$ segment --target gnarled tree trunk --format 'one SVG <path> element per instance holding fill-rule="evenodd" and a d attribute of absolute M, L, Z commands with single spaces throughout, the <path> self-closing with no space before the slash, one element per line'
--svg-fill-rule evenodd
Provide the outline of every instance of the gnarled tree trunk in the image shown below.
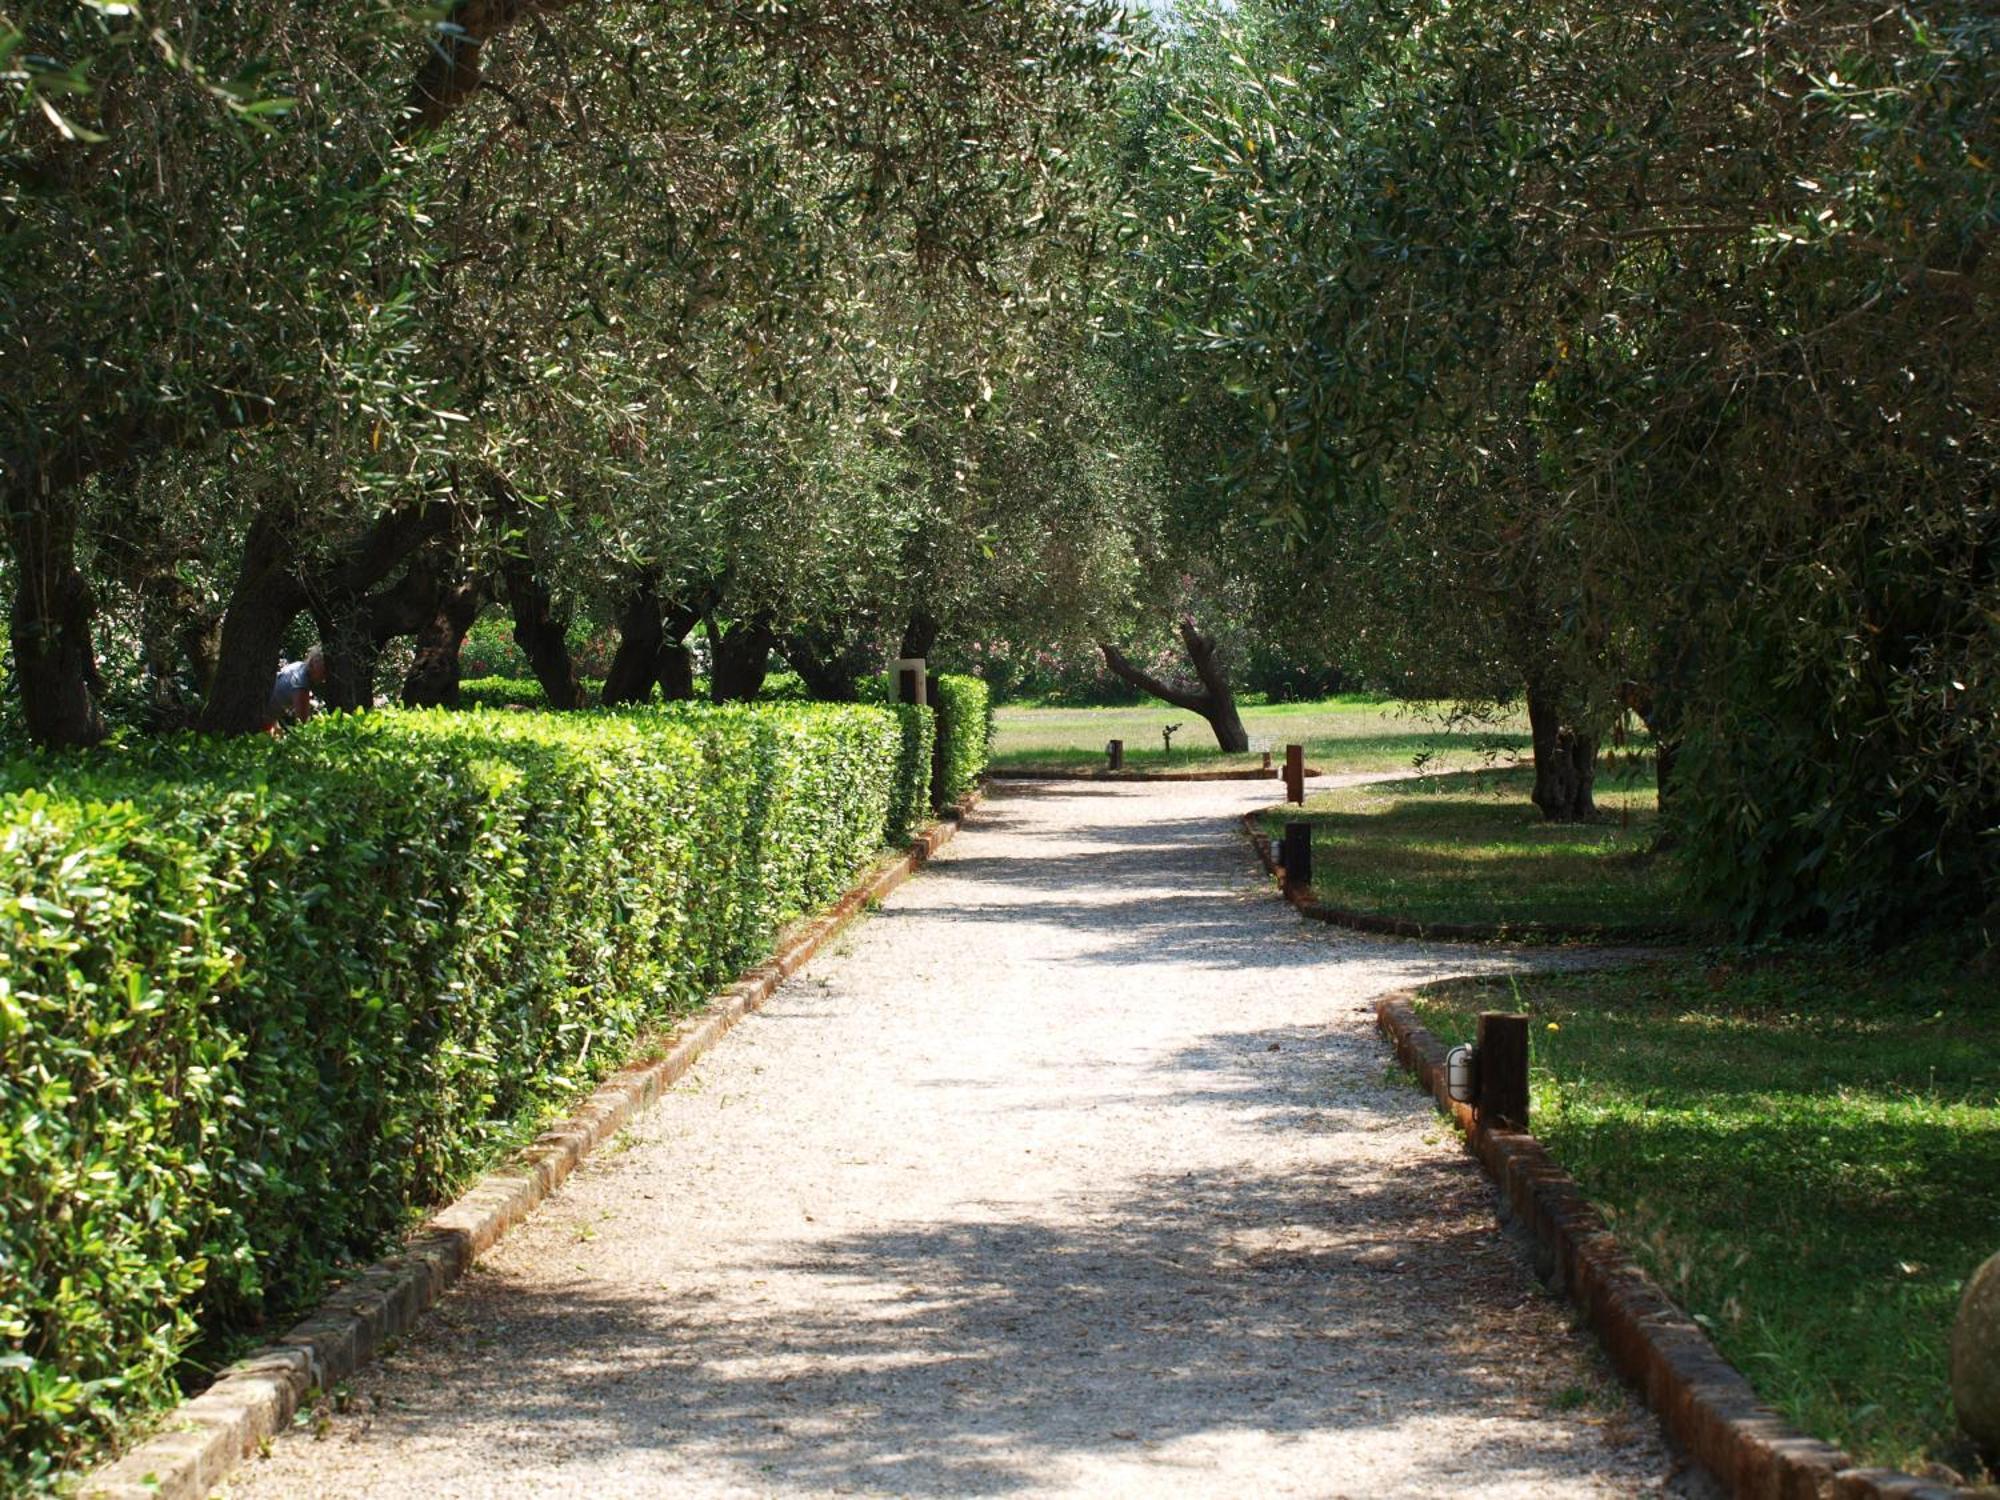
<path fill-rule="evenodd" d="M 686 642 L 688 637 L 703 618 L 703 607 L 697 602 L 675 600 L 667 603 L 662 610 L 662 645 L 657 661 L 657 676 L 663 699 L 670 702 L 691 701 L 697 697 L 693 652 Z"/>
<path fill-rule="evenodd" d="M 785 659 L 797 673 L 813 700 L 828 702 L 857 702 L 862 679 L 881 669 L 878 649 L 871 644 L 872 622 L 864 618 L 848 630 L 824 627 L 799 629 L 786 636 L 780 648 Z"/>
<path fill-rule="evenodd" d="M 1539 679 L 1528 682 L 1526 695 L 1533 752 L 1535 778 L 1532 800 L 1548 821 L 1584 822 L 1595 815 L 1593 795 L 1597 738 L 1563 722 L 1562 696 L 1548 681 Z"/>
<path fill-rule="evenodd" d="M 922 608 L 911 611 L 901 643 L 901 657 L 916 659 L 928 659 L 935 645 L 939 632 L 939 624 L 933 616 Z"/>
<path fill-rule="evenodd" d="M 377 639 L 369 599 L 347 599 L 311 609 L 326 667 L 326 679 L 312 691 L 323 708 L 350 711 L 372 708 L 374 681 L 383 643 Z"/>
<path fill-rule="evenodd" d="M 213 682 L 197 726 L 211 733 L 237 734 L 255 732 L 265 725 L 284 635 L 308 598 L 294 564 L 290 507 L 278 501 L 261 506 L 246 534 L 241 567 L 225 614 Z"/>
<path fill-rule="evenodd" d="M 555 612 L 551 594 L 524 560 L 514 559 L 505 564 L 504 574 L 508 599 L 514 622 L 514 639 L 526 655 L 552 709 L 577 709 L 585 706 L 585 695 L 567 645 L 568 617 Z"/>
<path fill-rule="evenodd" d="M 299 560 L 295 506 L 279 497 L 261 506 L 246 535 L 242 564 L 224 621 L 215 679 L 198 726 L 212 733 L 251 733 L 264 726 L 283 637 L 301 610 L 310 609 L 324 636 L 329 681 L 314 694 L 334 707 L 364 707 L 372 701 L 373 666 L 383 640 L 373 616 L 399 597 L 396 589 L 370 600 L 368 591 L 452 529 L 456 513 L 448 502 L 437 501 L 384 513 L 322 560 Z M 407 622 L 390 634 L 407 633 L 416 626 Z"/>
<path fill-rule="evenodd" d="M 98 702 L 101 689 L 90 633 L 92 603 L 87 586 L 74 560 L 76 513 L 73 504 L 53 504 L 9 485 L 0 495 L 6 506 L 17 574 L 10 624 L 16 674 L 28 730 L 35 742 L 51 747 L 75 747 L 98 743 L 107 731 Z"/>
<path fill-rule="evenodd" d="M 746 620 L 739 620 L 725 630 L 710 616 L 708 623 L 712 649 L 711 678 L 711 699 L 717 703 L 754 701 L 768 673 L 770 656 L 775 644 L 775 636 L 770 617 L 761 613 Z"/>
<path fill-rule="evenodd" d="M 607 670 L 601 699 L 606 706 L 647 701 L 659 676 L 660 658 L 664 643 L 662 613 L 656 578 L 650 576 L 637 579 L 617 613 L 618 645 Z"/>
<path fill-rule="evenodd" d="M 447 583 L 437 598 L 429 618 L 415 631 L 415 657 L 401 687 L 400 700 L 407 707 L 457 707 L 460 701 L 461 655 L 464 640 L 486 599 L 487 584 L 485 578 L 473 577 Z"/>
<path fill-rule="evenodd" d="M 1192 686 L 1160 680 L 1132 663 L 1115 647 L 1107 643 L 1099 644 L 1107 665 L 1115 675 L 1161 700 L 1201 716 L 1210 724 L 1222 751 L 1239 754 L 1249 749 L 1248 735 L 1240 717 L 1214 637 L 1202 634 L 1191 615 L 1182 617 L 1179 632 L 1200 686 Z"/>

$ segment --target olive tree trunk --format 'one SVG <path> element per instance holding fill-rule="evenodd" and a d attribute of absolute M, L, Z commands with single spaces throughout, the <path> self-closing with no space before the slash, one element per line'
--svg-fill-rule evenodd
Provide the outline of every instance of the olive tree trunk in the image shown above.
<path fill-rule="evenodd" d="M 775 645 L 775 634 L 769 615 L 759 614 L 748 619 L 735 622 L 725 629 L 717 624 L 711 614 L 708 623 L 712 649 L 711 674 L 711 699 L 716 703 L 747 702 L 755 699 L 768 674 L 771 653 Z"/>
<path fill-rule="evenodd" d="M 664 633 L 656 579 L 647 576 L 634 583 L 617 613 L 618 644 L 607 670 L 601 700 L 607 706 L 648 701 L 657 678 Z"/>
<path fill-rule="evenodd" d="M 76 512 L 72 505 L 54 503 L 10 485 L 0 492 L 0 501 L 6 504 L 16 572 L 10 627 L 15 666 L 28 732 L 39 745 L 76 748 L 97 743 L 107 731 L 98 701 L 101 688 L 90 633 L 92 600 L 75 560 Z"/>
<path fill-rule="evenodd" d="M 578 709 L 585 706 L 585 695 L 567 644 L 569 620 L 566 613 L 560 614 L 554 608 L 552 595 L 524 560 L 510 560 L 505 569 L 506 591 L 514 622 L 514 640 L 526 655 L 552 709 Z"/>
<path fill-rule="evenodd" d="M 1562 696 L 1546 679 L 1530 680 L 1526 694 L 1534 762 L 1533 802 L 1546 820 L 1556 822 L 1580 822 L 1595 817 L 1593 794 L 1597 738 L 1564 721 Z"/>
<path fill-rule="evenodd" d="M 677 600 L 666 604 L 662 611 L 662 645 L 657 661 L 657 676 L 663 699 L 670 702 L 693 701 L 697 696 L 693 653 L 686 640 L 703 618 L 703 606 L 696 602 Z"/>
<path fill-rule="evenodd" d="M 1099 644 L 1107 665 L 1116 676 L 1157 698 L 1203 717 L 1209 724 L 1222 751 L 1242 754 L 1250 745 L 1214 637 L 1202 634 L 1192 616 L 1183 616 L 1179 625 L 1181 637 L 1198 683 L 1194 686 L 1164 681 L 1138 667 L 1108 642 Z"/>
<path fill-rule="evenodd" d="M 407 707 L 457 707 L 460 702 L 462 644 L 486 599 L 486 579 L 475 577 L 448 582 L 440 593 L 429 616 L 415 633 L 415 657 L 401 687 L 400 700 Z"/>

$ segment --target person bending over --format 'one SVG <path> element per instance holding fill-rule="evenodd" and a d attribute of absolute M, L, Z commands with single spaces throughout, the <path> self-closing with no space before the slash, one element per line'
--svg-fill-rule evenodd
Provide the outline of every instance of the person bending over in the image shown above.
<path fill-rule="evenodd" d="M 324 683 L 327 673 L 322 651 L 315 647 L 304 660 L 281 665 L 276 675 L 268 707 L 266 730 L 275 732 L 279 725 L 291 722 L 305 722 L 314 712 L 313 689 Z"/>

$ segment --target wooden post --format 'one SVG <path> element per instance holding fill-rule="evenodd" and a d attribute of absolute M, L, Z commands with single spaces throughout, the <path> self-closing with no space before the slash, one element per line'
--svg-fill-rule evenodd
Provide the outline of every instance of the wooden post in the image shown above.
<path fill-rule="evenodd" d="M 1287 790 L 1287 800 L 1293 803 L 1302 804 L 1304 800 L 1304 775 L 1303 746 L 1298 744 L 1287 744 L 1285 752 L 1284 780 Z"/>
<path fill-rule="evenodd" d="M 1479 1015 L 1476 1042 L 1478 1064 L 1475 1107 L 1482 1125 L 1526 1131 L 1529 1124 L 1529 1017 L 1522 1015 L 1483 1012 Z"/>
<path fill-rule="evenodd" d="M 1113 738 L 1108 741 L 1106 749 L 1109 771 L 1116 772 L 1123 769 L 1124 745 L 1122 739 Z"/>
<path fill-rule="evenodd" d="M 1304 889 L 1312 884 L 1312 824 L 1302 821 L 1288 821 L 1284 826 L 1281 859 L 1285 887 Z"/>
<path fill-rule="evenodd" d="M 925 705 L 931 701 L 926 692 L 927 673 L 925 660 L 921 658 L 899 658 L 894 663 L 898 701 L 906 704 Z"/>
<path fill-rule="evenodd" d="M 1267 770 L 1271 769 L 1271 754 L 1269 750 L 1262 751 L 1262 769 Z"/>

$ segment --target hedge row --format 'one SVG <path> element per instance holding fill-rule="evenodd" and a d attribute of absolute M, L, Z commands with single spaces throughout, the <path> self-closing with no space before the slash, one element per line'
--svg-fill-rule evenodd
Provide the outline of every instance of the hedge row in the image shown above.
<path fill-rule="evenodd" d="M 936 678 L 937 712 L 943 741 L 938 752 L 938 772 L 933 792 L 939 809 L 953 805 L 974 787 L 987 766 L 993 731 L 993 706 L 987 683 L 978 677 L 946 674 Z"/>
<path fill-rule="evenodd" d="M 765 950 L 778 924 L 839 892 L 913 802 L 910 763 L 930 717 L 866 707 L 761 707 L 580 714 L 402 713 L 320 717 L 277 743 L 186 739 L 84 758 L 17 764 L 0 773 L 0 1413 L 7 1435 L 0 1489 L 47 1487 L 134 1411 L 173 1399 L 181 1362 L 205 1363 L 311 1302 L 342 1265 L 365 1260 L 586 1080 L 610 1067 L 640 1029 L 692 1004 Z"/>
<path fill-rule="evenodd" d="M 935 679 L 938 700 L 932 711 L 936 724 L 924 731 L 924 758 L 933 754 L 934 734 L 942 731 L 944 742 L 935 746 L 936 772 L 930 795 L 918 801 L 940 809 L 952 806 L 972 788 L 986 768 L 993 731 L 994 706 L 986 682 L 976 677 L 946 674 Z M 538 682 L 531 680 L 492 677 L 465 680 L 460 688 L 462 705 L 468 708 L 545 708 L 547 700 Z M 795 674 L 773 673 L 759 699 L 763 702 L 801 702 L 804 688 Z M 909 836 L 928 808 L 922 805 L 907 809 L 899 802 L 890 819 L 889 843 L 899 843 Z M 884 679 L 871 679 L 866 693 L 871 701 L 886 702 L 889 694 Z M 915 743 L 916 727 L 906 721 L 906 751 Z"/>
<path fill-rule="evenodd" d="M 897 703 L 890 706 L 897 717 L 899 729 L 899 751 L 884 840 L 893 847 L 907 842 L 930 814 L 934 747 L 938 716 L 930 707 Z"/>
<path fill-rule="evenodd" d="M 494 676 L 465 679 L 460 684 L 460 706 L 466 708 L 498 708 L 544 710 L 548 708 L 548 697 L 538 680 Z M 596 701 L 602 689 L 601 680 L 585 679 L 581 682 L 592 702 Z"/>

